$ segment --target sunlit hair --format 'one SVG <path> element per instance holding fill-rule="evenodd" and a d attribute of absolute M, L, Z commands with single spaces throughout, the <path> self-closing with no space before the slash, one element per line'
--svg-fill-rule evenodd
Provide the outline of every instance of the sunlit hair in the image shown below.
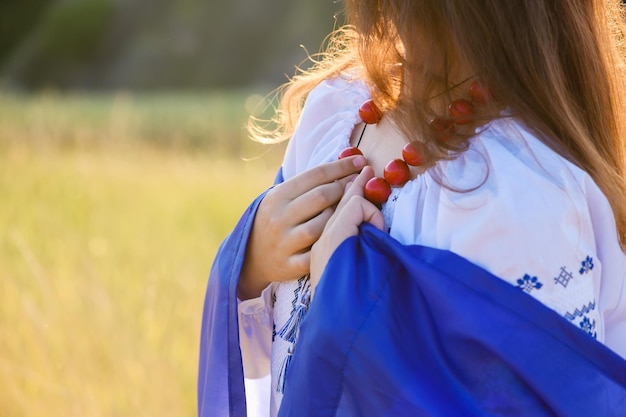
<path fill-rule="evenodd" d="M 369 85 L 373 97 L 396 122 L 407 138 L 418 137 L 426 143 L 431 162 L 462 151 L 470 134 L 451 144 L 441 144 L 427 124 L 434 117 L 445 113 L 445 104 L 466 92 L 468 83 L 455 87 L 466 76 L 481 80 L 490 89 L 492 107 L 481 109 L 476 120 L 498 117 L 498 109 L 504 108 L 554 150 L 589 173 L 607 197 L 614 212 L 622 248 L 626 248 L 626 134 L 625 71 L 623 58 L 624 22 L 620 0 L 471 0 L 345 0 L 345 16 L 348 25 L 332 34 L 325 53 L 315 58 L 313 67 L 296 75 L 280 92 L 281 100 L 270 130 L 251 123 L 251 134 L 259 141 L 276 141 L 290 138 L 308 92 L 325 78 L 341 74 L 359 72 Z M 471 68 L 471 74 L 458 73 L 459 68 Z"/>

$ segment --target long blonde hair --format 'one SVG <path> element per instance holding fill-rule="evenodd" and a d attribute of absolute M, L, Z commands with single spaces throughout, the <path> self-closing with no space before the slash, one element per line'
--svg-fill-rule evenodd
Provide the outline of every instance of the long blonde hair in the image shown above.
<path fill-rule="evenodd" d="M 451 147 L 436 140 L 427 122 L 443 111 L 432 98 L 443 94 L 445 101 L 455 97 L 450 77 L 459 62 L 467 64 L 478 78 L 488 87 L 494 103 L 504 103 L 514 116 L 532 130 L 543 142 L 588 173 L 603 191 L 612 206 L 622 247 L 626 249 L 626 134 L 625 70 L 623 58 L 624 22 L 620 0 L 471 0 L 345 0 L 346 25 L 332 34 L 326 50 L 315 62 L 310 70 L 300 72 L 281 89 L 281 101 L 269 131 L 252 122 L 251 134 L 255 138 L 264 142 L 288 139 L 293 132 L 308 92 L 324 79 L 352 70 L 359 70 L 371 87 L 372 95 L 392 116 L 402 131 L 410 137 L 416 135 L 426 142 L 431 160 L 450 153 Z M 403 71 L 390 71 L 400 65 Z"/>

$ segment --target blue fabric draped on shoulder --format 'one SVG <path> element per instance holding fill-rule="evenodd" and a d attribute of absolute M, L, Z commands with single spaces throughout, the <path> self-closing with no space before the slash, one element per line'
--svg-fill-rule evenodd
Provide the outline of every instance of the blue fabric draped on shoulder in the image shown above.
<path fill-rule="evenodd" d="M 576 416 L 626 416 L 626 361 L 527 294 L 453 253 L 420 246 L 405 246 L 369 225 L 362 225 L 360 235 L 344 242 L 333 255 L 316 291 L 315 298 L 304 321 L 287 380 L 279 416 L 377 416 L 447 416 Z"/>
<path fill-rule="evenodd" d="M 369 225 L 363 225 L 359 236 L 346 240 L 333 255 L 316 291 L 314 300 L 304 320 L 287 380 L 279 417 L 336 416 L 447 416 L 560 416 L 577 417 L 626 415 L 626 361 L 527 294 L 453 253 L 420 246 L 405 246 Z M 200 417 L 246 417 L 246 406 L 237 317 L 236 287 L 254 217 L 264 193 L 252 203 L 220 248 L 211 271 L 204 306 L 198 380 L 198 413 Z M 277 183 L 283 180 L 279 172 Z"/>
<path fill-rule="evenodd" d="M 210 274 L 205 298 L 202 322 L 197 389 L 198 417 L 246 417 L 246 409 L 243 370 L 239 341 L 237 307 L 237 286 L 250 233 L 257 208 L 266 193 L 263 193 L 253 201 L 244 213 L 237 225 L 221 245 L 216 255 Z M 275 178 L 275 185 L 283 181 L 282 169 Z"/>

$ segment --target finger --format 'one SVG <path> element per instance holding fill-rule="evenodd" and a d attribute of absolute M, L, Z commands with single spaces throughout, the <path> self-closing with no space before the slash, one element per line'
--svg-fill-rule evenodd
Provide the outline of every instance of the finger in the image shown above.
<path fill-rule="evenodd" d="M 331 208 L 326 208 L 316 216 L 292 229 L 289 234 L 289 239 L 293 239 L 294 243 L 294 246 L 302 249 L 307 248 L 306 250 L 318 240 L 326 225 L 326 224 L 335 211 Z"/>
<path fill-rule="evenodd" d="M 368 222 L 380 230 L 384 230 L 384 220 L 381 211 L 373 204 L 360 195 L 353 195 L 344 205 L 342 211 L 336 211 L 333 217 L 334 221 L 332 224 L 328 223 L 320 239 L 313 245 L 311 253 L 311 290 L 313 295 L 315 286 L 321 275 L 327 263 L 340 244 L 350 237 L 355 236 L 359 233 L 358 227 L 364 222 Z"/>
<path fill-rule="evenodd" d="M 357 177 L 359 173 L 355 173 L 350 175 L 349 175 L 340 179 L 336 181 L 335 182 L 341 185 L 343 190 L 345 191 L 350 184 L 354 182 L 354 181 Z"/>
<path fill-rule="evenodd" d="M 374 178 L 374 169 L 370 166 L 365 166 L 361 172 L 351 182 L 346 184 L 347 186 L 346 190 L 343 196 L 344 201 L 349 201 L 354 195 L 358 195 L 363 196 L 363 191 L 368 181 Z"/>
<path fill-rule="evenodd" d="M 379 230 L 383 231 L 385 226 L 384 223 L 384 218 L 379 208 L 365 198 L 361 198 L 361 206 L 363 217 L 363 221 L 371 224 Z"/>
<path fill-rule="evenodd" d="M 310 264 L 311 254 L 310 250 L 308 251 L 292 255 L 287 262 L 287 267 L 290 272 L 290 276 L 296 277 L 300 277 L 309 273 L 310 271 Z"/>
<path fill-rule="evenodd" d="M 294 224 L 298 223 L 302 223 L 314 217 L 327 208 L 335 206 L 343 196 L 347 184 L 350 179 L 354 177 L 354 174 L 330 183 L 320 185 L 297 197 L 288 204 L 288 208 L 293 214 Z"/>
<path fill-rule="evenodd" d="M 335 247 L 342 241 L 351 236 L 358 234 L 358 226 L 365 222 L 370 223 L 380 230 L 384 230 L 384 219 L 381 211 L 372 203 L 363 197 L 355 194 L 341 209 L 336 210 L 331 224 L 329 220 L 327 228 L 324 233 L 332 237 L 335 243 L 329 246 Z"/>
<path fill-rule="evenodd" d="M 328 222 L 328 227 L 333 224 L 340 211 L 343 211 L 344 206 L 355 196 L 363 196 L 363 190 L 366 184 L 370 179 L 374 177 L 374 172 L 372 168 L 366 165 L 361 172 L 347 187 L 342 198 L 335 209 L 335 213 Z"/>
<path fill-rule="evenodd" d="M 320 185 L 330 183 L 360 171 L 366 164 L 366 160 L 362 155 L 358 155 L 319 165 L 288 180 L 281 185 L 282 190 L 287 198 L 295 198 Z"/>

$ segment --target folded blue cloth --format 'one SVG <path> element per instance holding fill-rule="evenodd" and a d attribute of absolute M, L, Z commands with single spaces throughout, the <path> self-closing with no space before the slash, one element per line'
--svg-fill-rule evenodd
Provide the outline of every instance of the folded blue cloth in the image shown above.
<path fill-rule="evenodd" d="M 279 417 L 338 416 L 446 416 L 566 416 L 571 417 L 626 416 L 626 361 L 526 293 L 451 252 L 420 246 L 406 246 L 365 223 L 359 236 L 346 240 L 333 255 L 316 291 L 316 295 L 304 320 L 286 382 Z M 246 409 L 238 326 L 236 287 L 254 217 L 261 195 L 251 205 L 220 248 L 211 271 L 204 306 L 198 380 L 198 416 L 203 417 L 246 417 Z"/>
<path fill-rule="evenodd" d="M 286 382 L 286 388 L 279 416 L 413 416 L 581 416 L 626 416 L 626 361 L 559 315 L 526 293 L 451 252 L 420 246 L 405 246 L 368 224 L 362 226 L 360 235 L 344 242 L 333 255 L 316 291 L 315 298 L 301 327 L 300 336 Z"/>

